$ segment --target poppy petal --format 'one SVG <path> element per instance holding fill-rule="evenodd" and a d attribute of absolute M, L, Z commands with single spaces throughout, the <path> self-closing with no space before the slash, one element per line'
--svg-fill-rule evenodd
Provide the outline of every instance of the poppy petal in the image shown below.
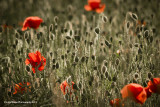
<path fill-rule="evenodd" d="M 85 5 L 84 7 L 86 11 L 91 11 L 92 9 L 93 8 L 88 5 Z"/>
<path fill-rule="evenodd" d="M 144 89 L 143 90 L 136 98 L 139 103 L 142 104 L 146 101 L 147 97 L 147 95 Z"/>
<path fill-rule="evenodd" d="M 32 70 L 34 74 L 35 72 L 35 68 L 32 67 Z"/>
<path fill-rule="evenodd" d="M 35 54 L 34 53 L 30 53 L 28 55 L 29 57 L 33 62 L 37 62 L 37 59 Z"/>
<path fill-rule="evenodd" d="M 41 66 L 37 69 L 40 71 L 44 70 L 44 66 Z"/>
<path fill-rule="evenodd" d="M 101 7 L 96 9 L 96 12 L 99 13 L 104 12 L 105 6 L 105 4 L 104 4 L 102 5 L 101 6 Z"/>
<path fill-rule="evenodd" d="M 29 59 L 26 59 L 25 63 L 26 65 L 30 64 L 30 63 Z"/>
<path fill-rule="evenodd" d="M 41 60 L 41 53 L 38 51 L 36 51 L 37 59 L 39 63 Z"/>

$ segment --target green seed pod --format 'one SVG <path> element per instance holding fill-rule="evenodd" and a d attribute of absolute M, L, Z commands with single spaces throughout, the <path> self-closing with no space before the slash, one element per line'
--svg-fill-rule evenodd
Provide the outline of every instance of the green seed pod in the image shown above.
<path fill-rule="evenodd" d="M 145 30 L 147 31 L 144 31 L 144 36 L 145 38 L 149 37 L 149 30 Z"/>
<path fill-rule="evenodd" d="M 54 18 L 54 22 L 57 23 L 58 23 L 58 18 L 59 20 L 58 16 L 55 16 Z"/>
<path fill-rule="evenodd" d="M 55 68 L 56 70 L 56 65 L 54 63 L 52 66 L 53 71 Z"/>
<path fill-rule="evenodd" d="M 139 76 L 139 74 L 137 73 L 136 74 L 135 72 L 134 77 L 136 80 Z"/>
<path fill-rule="evenodd" d="M 30 67 L 28 66 L 26 66 L 26 70 L 29 72 L 30 71 Z"/>
<path fill-rule="evenodd" d="M 49 31 L 52 32 L 53 30 L 53 25 L 52 23 L 49 27 Z"/>
<path fill-rule="evenodd" d="M 52 63 L 56 63 L 56 60 L 54 59 L 52 59 Z"/>
<path fill-rule="evenodd" d="M 140 47 L 138 50 L 138 54 L 142 54 L 142 51 Z"/>
<path fill-rule="evenodd" d="M 107 71 L 107 67 L 103 65 L 101 69 L 101 72 L 104 73 Z"/>
<path fill-rule="evenodd" d="M 82 64 L 85 60 L 85 57 L 83 56 L 81 59 Z"/>
<path fill-rule="evenodd" d="M 120 62 L 118 58 L 116 60 L 116 65 L 119 65 L 119 61 Z"/>
<path fill-rule="evenodd" d="M 95 28 L 95 32 L 96 34 L 100 34 L 100 28 Z"/>
<path fill-rule="evenodd" d="M 2 33 L 3 29 L 0 25 L 0 33 Z"/>
<path fill-rule="evenodd" d="M 134 13 L 132 13 L 132 17 L 134 20 L 138 20 L 138 18 L 136 14 Z"/>
<path fill-rule="evenodd" d="M 127 28 L 128 30 L 130 26 L 130 22 L 128 20 L 127 24 Z"/>
<path fill-rule="evenodd" d="M 56 65 L 56 69 L 59 69 L 59 63 L 57 61 Z"/>
<path fill-rule="evenodd" d="M 70 36 L 66 36 L 66 39 L 71 39 L 71 37 Z"/>
<path fill-rule="evenodd" d="M 105 24 L 106 22 L 107 24 L 108 20 L 107 16 L 102 16 L 102 20 Z"/>
<path fill-rule="evenodd" d="M 135 43 L 134 46 L 137 47 L 140 45 L 137 43 Z"/>
<path fill-rule="evenodd" d="M 150 72 L 147 74 L 149 79 L 153 78 L 153 74 Z"/>
<path fill-rule="evenodd" d="M 76 55 L 75 60 L 76 64 L 79 60 L 79 59 Z"/>
<path fill-rule="evenodd" d="M 93 55 L 91 57 L 93 61 L 97 58 L 95 57 L 97 56 Z"/>

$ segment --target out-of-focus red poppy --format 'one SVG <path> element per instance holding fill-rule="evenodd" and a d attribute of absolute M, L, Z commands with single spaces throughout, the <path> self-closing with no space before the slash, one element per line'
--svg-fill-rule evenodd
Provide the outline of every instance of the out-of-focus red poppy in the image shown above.
<path fill-rule="evenodd" d="M 69 85 L 66 80 L 64 81 L 60 84 L 60 86 L 61 90 L 65 96 L 66 93 L 71 93 L 69 94 L 73 93 L 70 91 L 74 90 L 73 87 L 74 83 L 75 84 L 72 80 L 72 87 L 70 86 Z"/>
<path fill-rule="evenodd" d="M 110 101 L 110 105 L 113 107 L 124 107 L 124 104 L 123 104 L 121 99 L 115 98 L 117 99 L 114 99 Z"/>
<path fill-rule="evenodd" d="M 30 28 L 38 29 L 39 25 L 44 21 L 42 19 L 36 16 L 31 16 L 33 17 L 27 17 L 23 23 L 22 31 L 23 31 L 27 30 L 28 26 Z"/>
<path fill-rule="evenodd" d="M 8 29 L 13 29 L 13 26 L 5 24 L 4 24 L 2 25 L 1 25 L 3 33 L 4 32 Z"/>
<path fill-rule="evenodd" d="M 160 78 L 154 78 L 148 82 L 149 91 L 153 93 L 155 93 L 160 94 Z"/>
<path fill-rule="evenodd" d="M 148 85 L 146 88 L 145 86 L 146 95 L 147 93 L 147 98 L 151 96 L 152 94 L 150 91 Z"/>
<path fill-rule="evenodd" d="M 28 81 L 27 83 L 21 83 L 15 84 L 15 92 L 12 94 L 16 94 L 19 93 L 23 94 L 23 92 L 27 92 L 28 91 L 26 90 L 31 91 L 31 85 Z"/>
<path fill-rule="evenodd" d="M 90 11 L 97 11 L 95 12 L 99 13 L 103 12 L 105 8 L 105 4 L 101 4 L 101 0 L 88 0 L 88 5 L 86 5 L 84 6 L 85 10 Z"/>
<path fill-rule="evenodd" d="M 139 19 L 137 22 L 137 25 L 136 26 L 140 25 L 141 26 L 146 26 L 146 22 L 143 20 L 140 21 Z"/>
<path fill-rule="evenodd" d="M 26 59 L 25 63 L 26 65 L 31 64 L 32 66 L 32 70 L 34 74 L 37 70 L 42 71 L 43 70 L 45 65 L 46 65 L 46 57 L 45 59 L 42 55 L 41 57 L 41 53 L 38 51 L 35 52 L 37 53 L 30 53 L 28 54 L 29 58 L 30 59 Z"/>
<path fill-rule="evenodd" d="M 144 87 L 141 86 L 141 85 L 134 83 L 130 83 L 132 84 L 129 84 L 123 87 L 123 89 L 121 91 L 122 97 L 125 101 L 125 99 L 129 98 L 136 102 L 140 104 L 142 104 L 146 101 L 147 97 L 146 91 L 145 91 Z"/>

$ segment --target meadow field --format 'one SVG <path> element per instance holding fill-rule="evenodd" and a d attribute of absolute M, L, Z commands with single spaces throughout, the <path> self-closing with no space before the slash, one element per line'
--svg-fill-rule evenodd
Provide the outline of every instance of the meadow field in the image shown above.
<path fill-rule="evenodd" d="M 100 12 L 95 9 L 89 11 L 84 7 L 90 3 L 86 0 L 0 0 L 0 107 L 82 107 L 160 107 L 160 35 L 160 0 L 101 0 L 101 4 L 105 5 L 104 11 Z M 31 16 L 35 16 L 40 17 L 44 21 L 35 29 L 31 27 L 23 31 L 21 27 L 24 27 L 24 20 Z M 123 87 L 132 83 L 140 85 L 145 93 L 140 102 L 139 99 L 138 94 L 139 88 L 130 91 L 125 99 L 122 91 Z M 148 86 L 153 83 L 157 91 L 154 91 Z M 157 78 L 157 82 L 153 82 L 155 77 Z M 112 101 L 119 98 L 118 102 Z"/>

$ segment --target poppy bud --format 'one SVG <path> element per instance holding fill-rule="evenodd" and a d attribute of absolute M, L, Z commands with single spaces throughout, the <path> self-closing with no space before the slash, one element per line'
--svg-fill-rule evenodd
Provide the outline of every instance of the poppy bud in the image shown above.
<path fill-rule="evenodd" d="M 93 67 L 94 70 L 98 70 L 98 67 L 96 66 Z"/>
<path fill-rule="evenodd" d="M 113 38 L 111 36 L 110 39 L 111 43 L 113 40 Z"/>
<path fill-rule="evenodd" d="M 137 73 L 134 74 L 135 79 L 137 79 L 139 76 L 139 74 Z"/>
<path fill-rule="evenodd" d="M 58 23 L 58 16 L 55 16 L 54 18 L 54 22 L 57 23 Z"/>
<path fill-rule="evenodd" d="M 66 39 L 71 39 L 71 36 L 66 36 Z"/>
<path fill-rule="evenodd" d="M 52 66 L 53 71 L 55 68 L 56 70 L 56 65 L 54 63 Z"/>
<path fill-rule="evenodd" d="M 15 44 L 17 47 L 18 41 L 18 39 L 15 40 Z"/>
<path fill-rule="evenodd" d="M 30 71 L 30 67 L 28 66 L 26 66 L 26 70 L 29 71 Z"/>
<path fill-rule="evenodd" d="M 65 46 L 67 43 L 66 39 L 63 39 L 65 40 L 63 41 Z"/>
<path fill-rule="evenodd" d="M 128 20 L 127 24 L 127 28 L 128 30 L 130 26 L 130 22 Z"/>
<path fill-rule="evenodd" d="M 64 55 L 61 55 L 61 57 L 64 61 Z"/>
<path fill-rule="evenodd" d="M 142 54 L 142 51 L 140 47 L 138 50 L 138 54 Z"/>
<path fill-rule="evenodd" d="M 21 63 L 22 62 L 22 58 L 19 58 L 19 62 Z"/>
<path fill-rule="evenodd" d="M 137 47 L 140 45 L 137 43 L 135 43 L 134 46 Z"/>
<path fill-rule="evenodd" d="M 103 65 L 101 69 L 101 72 L 104 73 L 107 71 L 107 67 Z"/>
<path fill-rule="evenodd" d="M 108 78 L 109 75 L 108 72 L 105 72 L 106 79 L 107 78 Z"/>
<path fill-rule="evenodd" d="M 0 34 L 3 30 L 1 26 L 0 25 Z"/>
<path fill-rule="evenodd" d="M 149 36 L 151 37 L 149 39 L 151 40 L 149 40 L 151 44 L 153 41 L 153 36 Z"/>
<path fill-rule="evenodd" d="M 52 63 L 55 63 L 57 61 L 54 59 L 52 59 Z"/>
<path fill-rule="evenodd" d="M 108 75 L 108 80 L 111 81 L 112 79 L 110 78 L 112 77 Z"/>
<path fill-rule="evenodd" d="M 81 59 L 82 64 L 85 60 L 85 57 L 83 56 Z"/>
<path fill-rule="evenodd" d="M 96 34 L 100 34 L 100 28 L 96 27 L 98 28 L 95 28 L 95 32 Z"/>
<path fill-rule="evenodd" d="M 64 28 L 64 32 L 67 33 L 68 31 L 68 29 Z"/>
<path fill-rule="evenodd" d="M 56 69 L 59 69 L 59 63 L 57 61 L 56 65 Z"/>
<path fill-rule="evenodd" d="M 55 29 L 59 28 L 58 27 L 57 23 L 56 25 L 55 23 Z"/>
<path fill-rule="evenodd" d="M 115 76 L 111 79 L 115 82 L 117 80 L 117 76 Z"/>
<path fill-rule="evenodd" d="M 76 55 L 75 60 L 76 63 L 77 61 L 78 63 L 79 59 Z"/>
<path fill-rule="evenodd" d="M 122 43 L 122 41 L 119 41 L 120 46 Z"/>
<path fill-rule="evenodd" d="M 52 23 L 49 27 L 49 30 L 50 32 L 53 31 L 53 25 Z"/>
<path fill-rule="evenodd" d="M 97 56 L 93 55 L 91 57 L 93 61 L 97 58 L 95 57 Z"/>
<path fill-rule="evenodd" d="M 138 20 L 138 18 L 136 14 L 134 13 L 132 13 L 132 17 L 134 20 Z"/>
<path fill-rule="evenodd" d="M 147 74 L 149 79 L 151 79 L 153 77 L 151 72 L 150 72 Z"/>
<path fill-rule="evenodd" d="M 76 41 L 80 41 L 80 36 L 74 36 L 74 37 Z"/>
<path fill-rule="evenodd" d="M 108 20 L 107 16 L 103 16 L 102 19 L 103 22 L 106 23 L 108 22 Z"/>
<path fill-rule="evenodd" d="M 111 48 L 111 44 L 106 40 L 105 39 L 105 44 L 110 48 Z"/>
<path fill-rule="evenodd" d="M 147 30 L 145 31 L 144 32 L 144 36 L 145 38 L 149 37 L 149 31 Z"/>

